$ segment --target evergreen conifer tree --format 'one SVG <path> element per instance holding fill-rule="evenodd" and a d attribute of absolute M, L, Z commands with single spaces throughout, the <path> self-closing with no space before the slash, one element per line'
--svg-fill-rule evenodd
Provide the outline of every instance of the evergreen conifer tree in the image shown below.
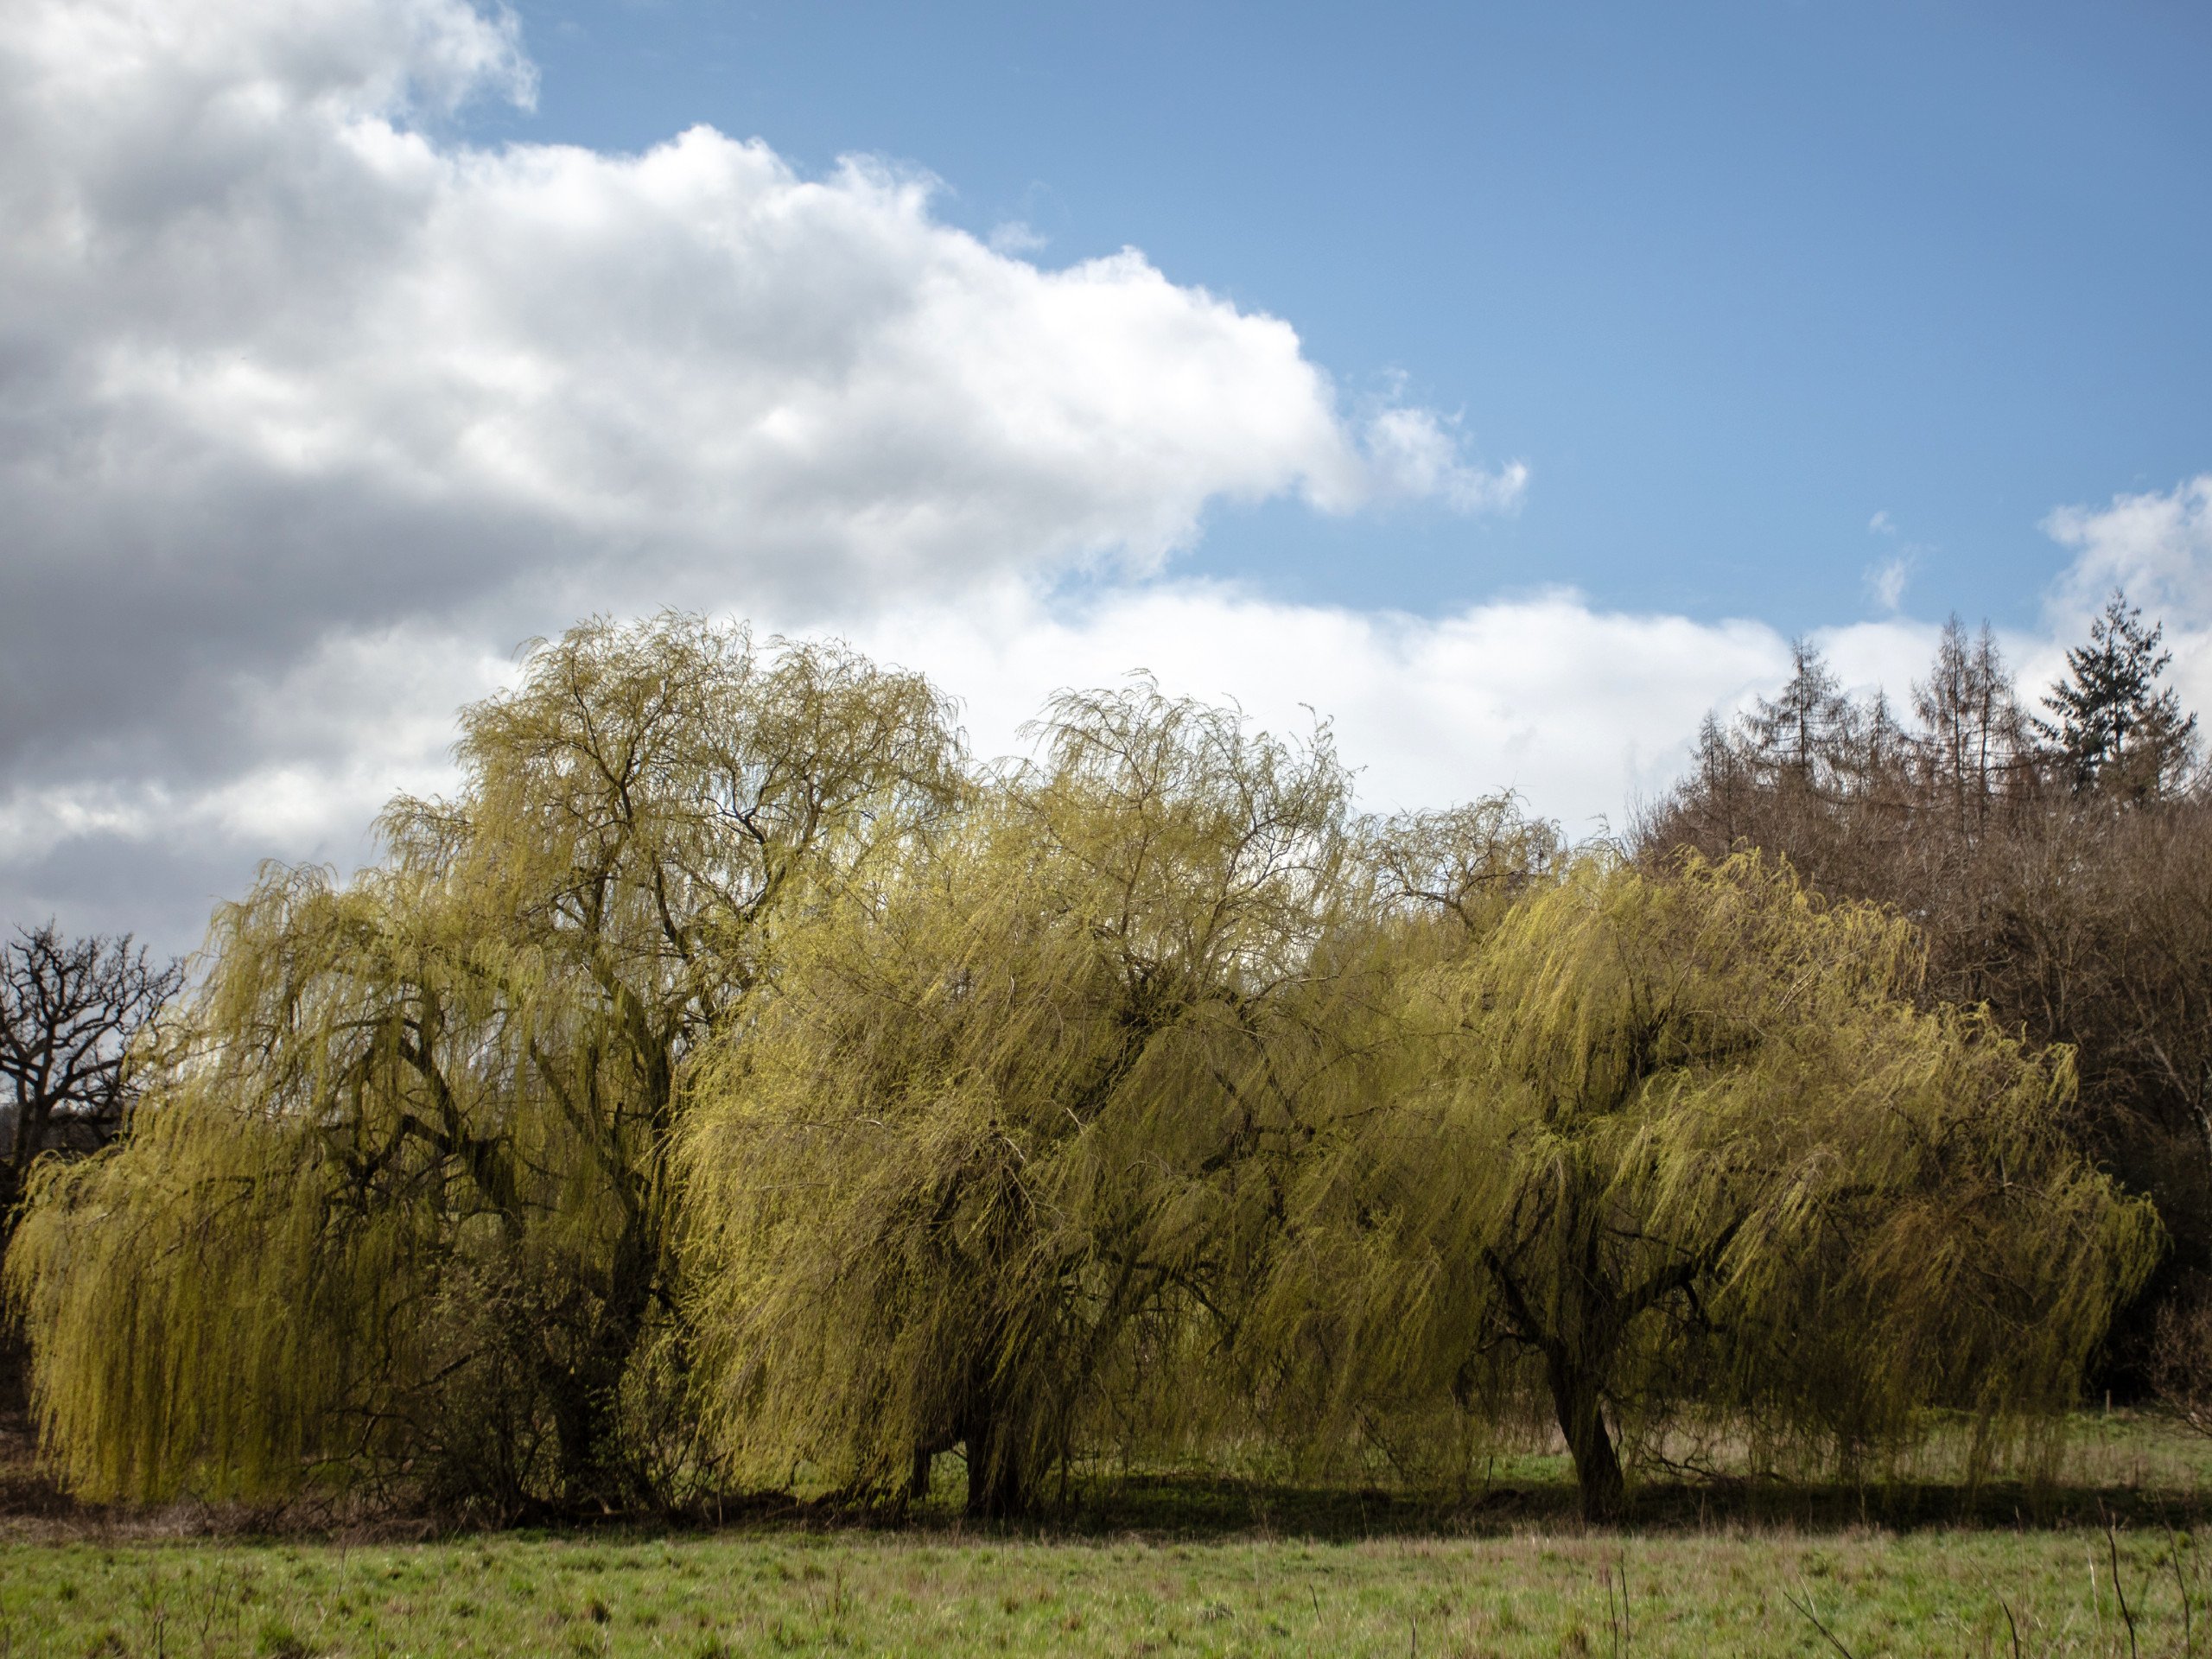
<path fill-rule="evenodd" d="M 2143 627 L 2140 611 L 2116 590 L 2092 626 L 2090 642 L 2067 652 L 2068 672 L 2043 700 L 2054 718 L 2035 721 L 2036 731 L 2058 751 L 2077 791 L 2101 790 L 2132 800 L 2155 798 L 2171 793 L 2185 777 L 2194 760 L 2195 715 L 2183 715 L 2175 690 L 2158 686 L 2158 677 L 2171 662 L 2171 652 L 2162 649 L 2163 624 Z"/>

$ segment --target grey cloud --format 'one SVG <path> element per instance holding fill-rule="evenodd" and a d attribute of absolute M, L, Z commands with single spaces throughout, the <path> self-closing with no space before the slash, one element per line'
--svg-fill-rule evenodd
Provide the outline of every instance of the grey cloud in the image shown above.
<path fill-rule="evenodd" d="M 1510 505 L 1523 474 L 1469 467 L 1443 423 L 1417 410 L 1350 419 L 1287 325 L 1171 283 L 1136 253 L 1045 271 L 937 220 L 927 181 L 865 162 L 801 179 L 766 147 L 697 128 L 639 156 L 531 143 L 481 150 L 439 137 L 441 115 L 473 95 L 528 99 L 531 74 L 512 25 L 455 0 L 22 0 L 0 54 L 0 904 L 188 889 L 194 870 L 238 870 L 248 848 L 296 853 L 355 821 L 386 705 L 475 684 L 480 661 L 582 613 L 685 602 L 819 621 L 1097 562 L 1149 571 L 1189 539 L 1209 502 L 1295 493 L 1329 512 L 1410 493 L 1476 510 Z M 383 690 L 317 665 L 382 664 Z M 312 776 L 330 791 L 327 811 L 301 806 Z"/>

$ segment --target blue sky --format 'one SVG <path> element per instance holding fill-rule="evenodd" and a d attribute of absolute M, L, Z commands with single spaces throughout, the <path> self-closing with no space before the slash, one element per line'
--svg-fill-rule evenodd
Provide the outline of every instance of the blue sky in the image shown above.
<path fill-rule="evenodd" d="M 1287 319 L 1351 397 L 1392 384 L 1455 416 L 1477 454 L 1527 460 L 1534 479 L 1520 514 L 1477 525 L 1417 508 L 1345 522 L 1286 505 L 1219 512 L 1185 567 L 1251 578 L 1298 597 L 1434 610 L 1519 584 L 1567 581 L 1614 605 L 1758 617 L 1795 632 L 1880 610 L 1864 573 L 1897 550 L 1866 528 L 1880 511 L 1916 548 L 1906 607 L 2027 625 L 2067 555 L 2037 527 L 2054 505 L 2170 486 L 2212 463 L 2212 10 L 2187 4 L 1204 5 L 530 3 L 518 8 L 542 76 L 536 112 L 496 111 L 479 130 L 615 148 L 643 148 L 696 121 L 765 140 L 804 169 L 860 150 L 929 170 L 945 182 L 941 214 L 978 232 L 1026 222 L 1052 264 L 1136 245 L 1168 275 Z"/>
<path fill-rule="evenodd" d="M 450 790 L 454 709 L 514 681 L 518 644 L 589 615 L 685 607 L 769 631 L 827 632 L 930 673 L 962 702 L 976 751 L 1004 754 L 1051 691 L 1141 669 L 1281 730 L 1329 719 L 1371 807 L 1394 810 L 1512 789 L 1577 836 L 1604 833 L 1678 777 L 1701 718 L 1772 690 L 1808 633 L 1852 684 L 1906 698 L 1946 613 L 1990 619 L 2032 688 L 2115 583 L 2166 619 L 2183 698 L 2212 709 L 2212 11 L 2174 5 L 720 5 L 664 0 L 17 0 L 0 45 L 0 921 L 46 917 L 187 944 L 264 859 L 358 864 L 391 793 Z"/>

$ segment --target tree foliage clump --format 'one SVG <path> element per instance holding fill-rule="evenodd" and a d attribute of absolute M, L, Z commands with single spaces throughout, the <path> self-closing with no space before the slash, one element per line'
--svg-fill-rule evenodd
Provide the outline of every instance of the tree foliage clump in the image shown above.
<path fill-rule="evenodd" d="M 935 1450 L 964 1446 L 972 1511 L 1012 1513 L 1113 1413 L 1143 1412 L 1146 1390 L 1191 1389 L 1224 1338 L 1221 1319 L 1275 1206 L 1302 1096 L 1327 1069 L 1330 966 L 1319 959 L 1346 862 L 1348 782 L 1325 740 L 1296 749 L 1250 733 L 1233 712 L 1167 698 L 1144 681 L 1117 692 L 1057 698 L 1043 727 L 1040 760 L 983 783 L 958 825 L 863 872 L 795 941 L 788 994 L 703 1071 L 683 1155 L 698 1220 L 695 1284 L 718 1435 L 762 1475 L 807 1460 L 861 1491 L 904 1491 Z"/>
<path fill-rule="evenodd" d="M 2035 721 L 2037 731 L 2051 744 L 2078 791 L 2096 791 L 2130 800 L 2167 797 L 2184 780 L 2193 763 L 2196 718 L 2182 711 L 2177 691 L 2157 683 L 2171 661 L 2171 652 L 2162 650 L 2163 624 L 2143 626 L 2140 610 L 2116 592 L 2091 626 L 2089 642 L 2067 652 L 2068 675 L 2054 685 L 2044 702 L 2054 718 Z"/>
<path fill-rule="evenodd" d="M 2063 1058 L 2026 1052 L 1977 1013 L 1915 1007 L 1919 948 L 1910 925 L 1868 905 L 1823 906 L 1785 870 L 1743 856 L 1658 874 L 1591 857 L 1408 988 L 1410 1046 L 1390 1108 L 1354 1111 L 1306 1160 L 1274 1301 L 1306 1319 L 1294 1344 L 1326 1366 L 1340 1411 L 1382 1420 L 1452 1402 L 1492 1418 L 1548 1411 L 1572 1452 L 1588 1514 L 1616 1514 L 1624 1490 L 1616 1433 L 1645 1440 L 1687 1410 L 1849 1459 L 1909 1438 L 1927 1407 L 1955 1407 L 1988 1424 L 2066 1407 L 2113 1304 L 2146 1274 L 2158 1248 L 2155 1219 L 2074 1153 L 2058 1130 L 2072 1076 Z"/>
<path fill-rule="evenodd" d="M 779 922 L 820 877 L 945 799 L 956 764 L 945 705 L 925 684 L 825 645 L 757 646 L 744 634 L 672 616 L 631 627 L 588 623 L 531 656 L 521 687 L 467 711 L 455 799 L 396 802 L 385 817 L 385 861 L 344 884 L 319 869 L 275 870 L 219 916 L 202 977 L 128 1141 L 104 1158 L 41 1172 L 7 1268 L 36 1344 L 35 1400 L 51 1449 L 75 1488 L 92 1495 L 287 1495 L 317 1471 L 408 1474 L 437 1493 L 512 1512 L 538 1503 L 636 1502 L 686 1462 L 664 1403 L 625 1404 L 675 1384 L 685 1354 L 670 1164 L 683 1066 L 704 1034 L 737 1018 L 766 981 Z"/>
<path fill-rule="evenodd" d="M 1710 720 L 1693 771 L 1637 827 L 1637 856 L 1662 869 L 1687 848 L 1715 861 L 1743 849 L 1762 849 L 1831 897 L 1872 899 L 1915 920 L 1928 942 L 1924 1001 L 1986 1006 L 1999 1026 L 2033 1044 L 2063 1044 L 2075 1052 L 2081 1083 L 2067 1124 L 2076 1143 L 2158 1205 L 2175 1246 L 2152 1291 L 2159 1301 L 2212 1269 L 2212 796 L 2193 770 L 2195 723 L 2159 678 L 2166 657 L 2133 607 L 2116 595 L 2044 702 L 2058 718 L 2047 725 L 2031 714 L 1987 626 L 1975 638 L 1952 620 L 1901 724 L 1879 700 L 1848 697 L 1815 653 L 1802 651 L 1789 685 L 1727 728 Z M 1823 704 L 1810 753 L 1777 732 L 1774 709 Z M 2155 1308 L 2129 1316 L 2138 1334 L 2147 1332 Z"/>

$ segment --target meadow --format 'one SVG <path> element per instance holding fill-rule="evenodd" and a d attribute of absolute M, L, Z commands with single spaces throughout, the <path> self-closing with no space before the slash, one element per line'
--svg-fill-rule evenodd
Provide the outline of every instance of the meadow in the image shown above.
<path fill-rule="evenodd" d="M 1159 1477 L 1101 1486 L 1049 1527 L 976 1529 L 939 1503 L 902 1527 L 848 1525 L 804 1507 L 706 1529 L 480 1533 L 412 1539 L 301 1534 L 257 1538 L 218 1528 L 213 1517 L 99 1513 L 11 1520 L 0 1550 L 0 1655 L 195 1656 L 623 1655 L 855 1654 L 1837 1655 L 2186 1655 L 2212 1645 L 2205 1448 L 2161 1418 L 2124 1414 L 2083 1418 L 2052 1480 L 2034 1484 L 1889 1485 L 1855 1491 L 1770 1484 L 1646 1487 L 1628 1525 L 1597 1529 L 1578 1522 L 1564 1459 L 1519 1459 L 1484 1491 L 1440 1508 L 1376 1492 L 1320 1491 Z"/>

